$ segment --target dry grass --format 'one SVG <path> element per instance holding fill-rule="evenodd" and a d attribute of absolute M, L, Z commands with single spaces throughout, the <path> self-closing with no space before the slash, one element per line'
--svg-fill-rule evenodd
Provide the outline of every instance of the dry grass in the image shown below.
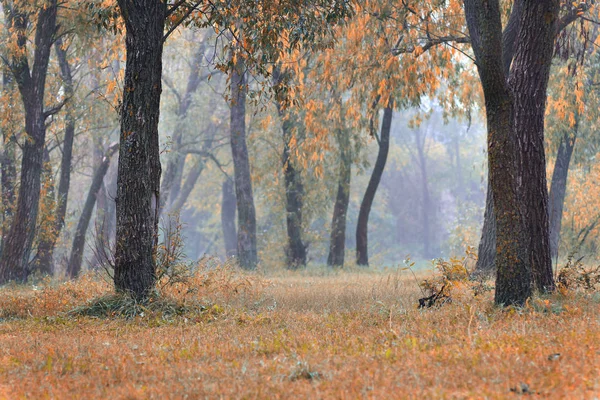
<path fill-rule="evenodd" d="M 121 399 L 154 398 L 383 398 L 504 398 L 533 393 L 545 398 L 592 398 L 600 393 L 600 361 L 599 296 L 565 291 L 550 298 L 534 300 L 524 309 L 500 310 L 492 306 L 491 292 L 473 298 L 468 290 L 457 286 L 452 293 L 453 302 L 438 308 L 419 310 L 416 306 L 422 294 L 411 273 L 341 273 L 318 276 L 302 274 L 268 279 L 248 276 L 227 268 L 201 272 L 190 277 L 187 283 L 168 286 L 159 305 L 143 304 L 137 310 L 97 317 L 83 315 L 80 307 L 96 305 L 98 297 L 109 301 L 110 285 L 89 275 L 74 283 L 41 285 L 38 289 L 10 287 L 1 289 L 0 302 L 0 398 L 110 398 Z"/>

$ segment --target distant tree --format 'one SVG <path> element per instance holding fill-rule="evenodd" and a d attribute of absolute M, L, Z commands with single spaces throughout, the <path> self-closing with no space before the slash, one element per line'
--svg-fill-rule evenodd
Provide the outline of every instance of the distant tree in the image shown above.
<path fill-rule="evenodd" d="M 230 131 L 230 140 L 234 170 L 234 177 L 237 207 L 238 222 L 237 237 L 237 255 L 241 267 L 250 270 L 255 269 L 258 262 L 256 231 L 256 214 L 253 193 L 249 158 L 246 139 L 246 118 L 247 74 L 244 60 L 239 53 L 233 53 L 231 62 L 232 66 L 230 78 L 231 96 Z M 242 31 L 237 34 L 242 35 Z"/>
<path fill-rule="evenodd" d="M 377 190 L 382 177 L 387 160 L 390 144 L 390 137 L 393 115 L 393 101 L 390 101 L 384 109 L 381 130 L 377 141 L 379 149 L 375 165 L 361 204 L 359 213 L 356 233 L 357 255 L 357 265 L 368 266 L 369 262 L 368 253 L 368 224 L 369 216 Z M 374 131 L 373 135 L 378 135 Z"/>
<path fill-rule="evenodd" d="M 304 242 L 302 228 L 302 213 L 304 205 L 304 188 L 301 174 L 292 155 L 293 148 L 292 143 L 298 140 L 297 134 L 299 121 L 297 116 L 294 111 L 287 108 L 283 100 L 276 97 L 276 108 L 282 124 L 283 151 L 282 158 L 283 169 L 285 184 L 285 197 L 286 219 L 287 242 L 286 255 L 288 268 L 295 269 L 306 266 L 307 260 L 307 246 Z M 277 88 L 283 84 L 285 79 L 280 65 L 273 71 L 274 86 Z"/>

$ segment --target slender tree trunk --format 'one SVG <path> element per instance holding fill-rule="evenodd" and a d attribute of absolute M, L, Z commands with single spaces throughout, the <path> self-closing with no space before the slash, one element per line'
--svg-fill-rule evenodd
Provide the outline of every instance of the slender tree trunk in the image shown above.
<path fill-rule="evenodd" d="M 375 165 L 366 190 L 361 203 L 358 219 L 356 234 L 356 253 L 358 265 L 365 266 L 369 266 L 368 249 L 368 226 L 369 216 L 386 164 L 389 151 L 390 141 L 390 136 L 393 114 L 393 105 L 391 102 L 384 110 L 381 132 L 379 142 L 379 149 Z"/>
<path fill-rule="evenodd" d="M 462 201 L 464 198 L 465 191 L 463 174 L 461 157 L 460 150 L 460 137 L 458 134 L 454 139 L 454 150 L 456 157 L 456 167 L 457 187 L 456 194 L 459 201 Z"/>
<path fill-rule="evenodd" d="M 192 104 L 192 97 L 197 90 L 201 82 L 200 73 L 206 50 L 206 42 L 202 41 L 198 47 L 193 58 L 185 93 L 179 104 L 176 114 L 177 120 L 172 139 L 174 143 L 173 148 L 169 156 L 161 184 L 161 213 L 165 207 L 169 208 L 177 198 L 180 192 L 185 160 L 185 155 L 181 153 L 182 140 L 188 112 Z"/>
<path fill-rule="evenodd" d="M 484 278 L 493 275 L 496 271 L 495 264 L 496 242 L 496 220 L 493 207 L 493 193 L 491 185 L 491 180 L 488 178 L 485 213 L 481 239 L 479 243 L 478 252 L 478 257 L 473 275 L 474 278 Z"/>
<path fill-rule="evenodd" d="M 294 116 L 286 111 L 282 102 L 278 99 L 276 104 L 279 116 L 282 122 L 283 146 L 282 162 L 285 181 L 286 207 L 286 222 L 288 243 L 286 248 L 287 266 L 290 269 L 297 269 L 306 266 L 307 258 L 307 249 L 302 237 L 302 216 L 304 189 L 300 172 L 296 168 L 295 164 L 291 156 L 292 151 L 290 144 L 294 137 L 294 125 L 295 121 Z M 283 82 L 283 77 L 278 69 L 273 73 L 276 87 Z"/>
<path fill-rule="evenodd" d="M 517 46 L 511 70 L 509 82 L 514 92 L 515 131 L 518 139 L 520 186 L 519 191 L 523 202 L 525 219 L 529 242 L 529 254 L 535 288 L 542 292 L 552 292 L 555 288 L 550 250 L 549 226 L 548 191 L 546 175 L 546 165 L 544 141 L 544 122 L 548 83 L 552 58 L 554 53 L 554 42 L 559 9 L 559 0 L 548 0 L 541 2 L 524 2 L 521 20 L 521 27 L 517 40 Z"/>
<path fill-rule="evenodd" d="M 517 142 L 514 135 L 514 122 L 513 97 L 507 82 L 502 59 L 502 29 L 499 1 L 464 0 L 465 14 L 484 94 L 488 129 L 488 149 L 489 177 L 493 194 L 497 228 L 496 264 L 497 272 L 495 300 L 497 304 L 511 305 L 524 303 L 532 294 L 532 275 L 527 244 L 527 233 L 518 196 L 518 175 Z"/>
<path fill-rule="evenodd" d="M 233 179 L 227 178 L 222 185 L 222 197 L 221 218 L 224 241 L 225 247 L 226 257 L 231 257 L 236 256 L 237 250 L 237 234 L 235 222 L 236 212 L 236 202 L 234 184 Z"/>
<path fill-rule="evenodd" d="M 127 59 L 121 115 L 121 125 L 118 170 L 118 185 L 116 201 L 117 226 L 114 281 L 117 291 L 128 293 L 139 299 L 146 298 L 154 287 L 156 279 L 155 253 L 158 234 L 158 216 L 160 204 L 160 178 L 161 172 L 158 127 L 160 107 L 163 39 L 167 6 L 165 2 L 153 0 L 118 0 L 119 7 L 126 26 L 126 41 Z"/>
<path fill-rule="evenodd" d="M 427 258 L 431 258 L 432 251 L 431 240 L 430 213 L 432 212 L 431 202 L 428 182 L 427 163 L 425 152 L 425 137 L 421 137 L 418 130 L 414 130 L 415 138 L 415 143 L 417 147 L 417 151 L 421 176 L 422 203 L 421 206 L 421 226 L 423 230 L 423 257 Z"/>
<path fill-rule="evenodd" d="M 70 279 L 74 279 L 80 274 L 83 257 L 86 233 L 92 216 L 98 193 L 100 192 L 106 174 L 110 165 L 110 159 L 117 149 L 117 145 L 113 144 L 107 151 L 101 163 L 96 170 L 77 226 L 75 233 L 67 270 L 67 275 Z"/>
<path fill-rule="evenodd" d="M 34 238 L 39 205 L 41 178 L 46 133 L 44 103 L 45 84 L 51 48 L 56 28 L 57 0 L 50 0 L 45 7 L 39 10 L 36 27 L 34 61 L 32 69 L 29 68 L 26 45 L 27 41 L 27 14 L 20 12 L 15 4 L 8 12 L 8 24 L 16 31 L 18 52 L 12 57 L 11 68 L 23 100 L 25 112 L 25 130 L 28 136 L 22 147 L 22 163 L 20 185 L 16 211 L 11 228 L 6 238 L 0 258 L 0 282 L 14 281 L 25 282 L 31 272 L 28 266 Z"/>
<path fill-rule="evenodd" d="M 551 182 L 549 198 L 550 237 L 551 254 L 552 258 L 557 259 L 560 238 L 560 234 L 567 184 L 568 173 L 571 159 L 576 140 L 577 130 L 574 136 L 565 133 L 560 143 L 557 155 Z"/>
<path fill-rule="evenodd" d="M 337 133 L 337 137 L 340 149 L 339 178 L 336 198 L 334 206 L 331 229 L 330 246 L 327 265 L 331 267 L 341 267 L 344 265 L 346 230 L 346 220 L 349 201 L 351 178 L 351 169 L 352 161 L 350 145 L 350 141 L 345 132 L 340 129 Z"/>
<path fill-rule="evenodd" d="M 205 167 L 205 161 L 199 158 L 191 168 L 182 187 L 178 197 L 172 204 L 168 212 L 180 213 L 182 209 L 194 188 Z"/>
<path fill-rule="evenodd" d="M 171 190 L 172 201 L 168 210 L 171 213 L 179 213 L 187 201 L 203 171 L 206 164 L 205 157 L 210 156 L 210 151 L 212 147 L 216 127 L 213 124 L 208 130 L 207 136 L 204 141 L 202 148 L 199 152 L 201 158 L 197 159 L 193 166 L 190 169 L 182 186 L 179 183 L 176 191 L 174 186 Z M 178 195 L 174 197 L 176 193 Z"/>
<path fill-rule="evenodd" d="M 238 218 L 238 237 L 237 250 L 240 266 L 245 269 L 255 269 L 257 265 L 256 218 L 252 187 L 249 159 L 246 141 L 246 126 L 245 121 L 246 107 L 246 92 L 245 67 L 242 57 L 237 57 L 236 64 L 232 70 L 230 83 L 232 100 L 230 120 L 232 156 L 233 160 Z"/>
<path fill-rule="evenodd" d="M 75 132 L 75 117 L 73 113 L 73 104 L 67 104 L 65 108 L 65 127 L 62 156 L 60 170 L 60 176 L 55 214 L 56 219 L 52 231 L 41 240 L 38 249 L 33 265 L 45 274 L 53 274 L 53 257 L 56 244 L 64 226 L 70 185 L 71 168 L 73 147 Z M 59 63 L 60 68 L 61 78 L 64 84 L 65 94 L 69 103 L 71 103 L 74 92 L 72 75 L 70 66 L 68 62 L 66 49 L 63 48 L 63 43 L 61 38 L 56 40 L 55 49 Z"/>

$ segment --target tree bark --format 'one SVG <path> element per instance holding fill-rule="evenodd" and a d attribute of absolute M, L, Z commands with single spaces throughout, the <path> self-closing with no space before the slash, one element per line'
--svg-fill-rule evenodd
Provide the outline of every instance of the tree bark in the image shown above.
<path fill-rule="evenodd" d="M 549 226 L 548 193 L 544 139 L 544 122 L 548 83 L 554 50 L 554 42 L 559 10 L 559 0 L 548 0 L 539 2 L 530 1 L 524 2 L 515 56 L 513 61 L 509 83 L 514 93 L 515 130 L 518 141 L 519 182 L 520 186 L 519 191 L 523 202 L 525 219 L 529 243 L 529 254 L 535 288 L 542 292 L 552 292 L 555 288 L 550 251 Z"/>
<path fill-rule="evenodd" d="M 294 137 L 294 116 L 286 111 L 284 106 L 278 98 L 276 104 L 279 116 L 282 122 L 283 148 L 282 160 L 285 183 L 286 207 L 287 249 L 286 247 L 287 265 L 288 269 L 294 270 L 306 266 L 307 260 L 307 247 L 304 242 L 302 236 L 302 215 L 304 191 L 301 174 L 297 169 L 291 155 L 292 150 L 290 144 Z M 283 77 L 278 67 L 273 73 L 274 77 L 275 85 L 278 86 L 283 83 Z"/>
<path fill-rule="evenodd" d="M 327 265 L 331 267 L 341 267 L 344 265 L 346 230 L 346 221 L 349 199 L 351 179 L 351 169 L 352 161 L 350 145 L 350 140 L 347 135 L 342 129 L 338 129 L 336 134 L 340 150 L 339 173 L 337 193 L 333 211 L 330 241 L 330 246 Z"/>
<path fill-rule="evenodd" d="M 35 233 L 39 206 L 41 178 L 46 133 L 44 103 L 45 85 L 51 49 L 56 28 L 57 0 L 50 0 L 38 12 L 35 38 L 34 63 L 30 70 L 26 47 L 27 37 L 28 15 L 20 10 L 14 4 L 12 9 L 7 9 L 9 28 L 16 30 L 18 52 L 12 57 L 11 68 L 21 95 L 25 111 L 25 130 L 28 136 L 22 147 L 22 162 L 20 184 L 16 211 L 11 228 L 6 238 L 0 258 L 0 284 L 12 280 L 25 283 L 31 271 L 28 265 Z"/>
<path fill-rule="evenodd" d="M 234 166 L 234 175 L 238 217 L 238 237 L 237 250 L 239 263 L 242 268 L 250 270 L 255 269 L 257 264 L 256 216 L 253 195 L 249 159 L 246 138 L 246 125 L 245 121 L 246 107 L 246 93 L 245 66 L 242 58 L 238 56 L 232 71 L 230 80 L 232 101 L 230 119 L 232 157 Z"/>
<path fill-rule="evenodd" d="M 227 258 L 236 256 L 237 250 L 237 234 L 235 222 L 236 212 L 236 200 L 235 196 L 234 183 L 232 179 L 228 178 L 222 183 L 222 197 L 221 218 L 224 241 L 226 256 Z"/>
<path fill-rule="evenodd" d="M 44 273 L 52 275 L 53 271 L 53 257 L 56 244 L 64 226 L 70 185 L 71 167 L 73 147 L 75 132 L 75 117 L 73 113 L 73 104 L 67 104 L 65 108 L 65 128 L 61 162 L 59 183 L 56 203 L 55 218 L 56 216 L 55 224 L 51 232 L 40 242 L 36 256 L 33 263 L 34 268 L 38 269 Z M 63 43 L 60 37 L 55 44 L 55 51 L 59 62 L 61 78 L 64 85 L 64 94 L 68 102 L 70 103 L 74 94 L 73 79 L 71 69 L 67 59 L 67 51 L 63 47 Z"/>
<path fill-rule="evenodd" d="M 478 249 L 478 257 L 475 268 L 473 272 L 473 278 L 484 278 L 493 275 L 496 271 L 495 264 L 496 242 L 496 220 L 493 207 L 493 193 L 491 185 L 491 180 L 488 178 L 486 201 L 482 234 Z"/>
<path fill-rule="evenodd" d="M 101 163 L 95 172 L 75 233 L 68 265 L 67 268 L 67 275 L 70 279 L 74 279 L 80 274 L 83 257 L 86 233 L 91 219 L 98 194 L 102 187 L 104 179 L 110 165 L 110 159 L 117 149 L 117 145 L 113 144 L 106 153 Z"/>
<path fill-rule="evenodd" d="M 567 181 L 570 163 L 577 137 L 577 126 L 576 124 L 574 137 L 565 132 L 559 146 L 551 182 L 549 197 L 550 242 L 551 254 L 552 258 L 557 259 L 562 221 L 563 211 L 567 185 Z"/>
<path fill-rule="evenodd" d="M 497 271 L 495 300 L 497 304 L 510 305 L 514 304 L 521 305 L 532 295 L 532 273 L 529 258 L 527 235 L 527 227 L 523 220 L 522 209 L 518 197 L 519 184 L 517 151 L 518 143 L 514 134 L 514 122 L 513 97 L 506 78 L 502 55 L 502 31 L 499 1 L 464 0 L 465 15 L 484 95 L 488 128 L 488 159 L 497 230 L 496 263 Z"/>
<path fill-rule="evenodd" d="M 379 142 L 379 149 L 375 165 L 366 190 L 361 203 L 358 219 L 356 234 L 356 250 L 357 264 L 363 266 L 369 266 L 368 247 L 368 224 L 371 208 L 386 165 L 390 144 L 390 136 L 393 114 L 393 104 L 391 100 L 384 110 L 381 130 Z"/>
<path fill-rule="evenodd" d="M 117 291 L 128 293 L 139 299 L 145 299 L 154 287 L 156 280 L 155 252 L 158 233 L 158 216 L 160 204 L 160 178 L 161 172 L 158 127 L 160 107 L 163 41 L 167 6 L 165 2 L 153 0 L 117 0 L 126 28 L 126 46 L 127 58 L 121 116 L 121 125 L 118 170 L 118 186 L 116 200 L 117 225 L 114 280 Z"/>

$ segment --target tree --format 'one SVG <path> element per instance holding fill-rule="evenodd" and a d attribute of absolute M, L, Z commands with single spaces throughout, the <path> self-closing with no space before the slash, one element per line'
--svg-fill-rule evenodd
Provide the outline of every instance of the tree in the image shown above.
<path fill-rule="evenodd" d="M 29 263 L 39 207 L 42 168 L 46 134 L 46 118 L 57 110 L 45 109 L 44 99 L 46 79 L 51 50 L 57 30 L 57 0 L 47 0 L 41 6 L 37 4 L 33 7 L 7 1 L 3 2 L 11 35 L 11 41 L 16 49 L 7 61 L 20 92 L 25 112 L 25 129 L 27 137 L 22 147 L 22 162 L 19 192 L 16 209 L 11 228 L 3 245 L 3 250 L 0 256 L 0 283 L 12 280 L 22 282 L 26 281 L 30 273 Z M 27 45 L 27 33 L 30 20 L 36 14 L 33 64 L 30 68 Z"/>
<path fill-rule="evenodd" d="M 359 213 L 356 234 L 356 243 L 357 247 L 356 252 L 358 265 L 368 266 L 368 223 L 370 211 L 386 164 L 390 143 L 390 136 L 393 114 L 393 101 L 390 101 L 384 109 L 381 131 L 378 141 L 379 149 L 376 162 L 368 185 L 362 200 Z"/>
<path fill-rule="evenodd" d="M 282 160 L 285 183 L 286 221 L 287 239 L 288 243 L 286 248 L 287 264 L 288 268 L 295 269 L 306 266 L 307 260 L 307 247 L 303 240 L 302 227 L 302 217 L 304 190 L 301 174 L 296 165 L 292 155 L 292 143 L 297 141 L 297 132 L 298 116 L 294 114 L 292 110 L 288 110 L 283 101 L 276 96 L 276 105 L 278 114 L 282 122 L 283 149 Z M 276 88 L 283 84 L 284 80 L 280 66 L 273 71 L 274 84 Z"/>
<path fill-rule="evenodd" d="M 496 240 L 496 225 L 494 214 L 493 192 L 488 185 L 484 223 L 478 254 L 478 259 L 475 270 L 475 275 L 483 276 L 492 274 L 496 269 L 495 263 Z M 510 16 L 503 32 L 503 65 L 508 76 L 517 46 L 522 23 L 524 4 L 523 0 L 514 1 Z M 573 3 L 561 2 L 561 10 L 566 10 L 559 18 L 557 13 L 555 25 L 553 40 L 571 24 L 584 14 L 589 8 L 588 2 Z M 541 270 L 534 275 L 542 280 L 537 285 L 537 289 L 544 290 L 544 285 L 548 285 L 551 289 L 554 284 L 542 276 L 550 274 L 546 261 L 537 260 L 536 266 Z M 539 219 L 542 226 L 535 227 L 532 225 L 532 236 L 536 236 L 540 230 L 544 230 L 543 226 L 544 222 Z M 529 197 L 533 213 L 536 214 L 534 201 L 536 194 L 531 193 Z M 543 97 L 547 96 L 544 91 Z M 536 174 L 540 174 L 539 169 Z"/>
<path fill-rule="evenodd" d="M 237 247 L 237 255 L 241 268 L 251 270 L 256 268 L 258 260 L 256 242 L 256 217 L 248 152 L 246 140 L 246 96 L 247 92 L 246 69 L 244 61 L 240 54 L 234 53 L 232 57 L 232 66 L 230 81 L 231 93 L 230 140 L 234 170 L 234 177 L 238 216 Z"/>
<path fill-rule="evenodd" d="M 109 147 L 104 156 L 102 162 L 95 171 L 93 179 L 75 232 L 72 246 L 67 268 L 67 276 L 72 279 L 76 278 L 80 274 L 86 235 L 87 231 L 97 199 L 99 193 L 103 184 L 104 178 L 110 165 L 110 159 L 117 149 L 116 143 Z M 104 246 L 104 238 L 100 238 L 99 246 Z M 102 249 L 97 251 L 104 251 Z"/>
<path fill-rule="evenodd" d="M 341 267 L 344 265 L 345 253 L 346 229 L 346 221 L 349 202 L 352 165 L 353 159 L 350 134 L 345 128 L 343 117 L 340 126 L 334 128 L 335 139 L 338 145 L 339 155 L 337 188 L 332 217 L 329 253 L 327 261 L 327 265 L 331 267 Z M 333 101 L 340 110 L 340 115 L 344 115 L 341 97 L 334 98 Z M 334 92 L 333 96 L 338 96 Z"/>
<path fill-rule="evenodd" d="M 158 232 L 158 216 L 160 204 L 160 180 L 161 172 L 158 130 L 160 99 L 162 84 L 162 55 L 167 7 L 166 3 L 152 0 L 119 0 L 118 4 L 126 29 L 126 45 L 127 57 L 121 114 L 121 121 L 116 204 L 117 225 L 115 259 L 114 283 L 117 290 L 128 293 L 138 298 L 145 298 L 154 287 L 156 279 L 155 248 Z"/>
<path fill-rule="evenodd" d="M 500 305 L 523 304 L 531 295 L 534 281 L 538 289 L 552 290 L 554 286 L 549 249 L 548 212 L 548 200 L 545 171 L 544 138 L 544 115 L 547 89 L 559 8 L 558 1 L 530 2 L 524 1 L 512 10 L 520 12 L 520 25 L 516 39 L 516 49 L 510 72 L 504 67 L 501 15 L 499 1 L 484 2 L 476 0 L 464 0 L 465 13 L 473 50 L 484 93 L 488 126 L 488 151 L 490 178 L 494 202 L 497 230 L 496 262 L 497 272 L 495 301 Z"/>
<path fill-rule="evenodd" d="M 39 243 L 37 253 L 32 263 L 35 268 L 39 269 L 43 272 L 49 274 L 53 274 L 53 256 L 56 243 L 64 226 L 70 185 L 73 148 L 75 134 L 76 122 L 72 103 L 74 94 L 74 86 L 73 77 L 70 65 L 67 58 L 67 50 L 64 46 L 62 38 L 57 38 L 55 45 L 55 50 L 59 64 L 61 78 L 64 85 L 64 94 L 67 100 L 66 108 L 64 139 L 63 141 L 59 183 L 56 202 L 56 206 L 54 223 L 50 231 Z"/>
<path fill-rule="evenodd" d="M 185 91 L 182 97 L 172 84 L 168 85 L 175 94 L 178 100 L 177 108 L 175 113 L 177 120 L 172 138 L 173 142 L 173 147 L 168 159 L 161 185 L 161 213 L 165 208 L 168 210 L 178 197 L 180 193 L 185 159 L 181 148 L 184 135 L 185 126 L 185 120 L 192 105 L 192 98 L 201 83 L 206 77 L 200 75 L 202 64 L 205 60 L 206 44 L 206 38 L 199 38 L 200 42 L 195 52 L 191 62 L 191 66 Z M 162 78 L 166 81 L 166 76 Z"/>

